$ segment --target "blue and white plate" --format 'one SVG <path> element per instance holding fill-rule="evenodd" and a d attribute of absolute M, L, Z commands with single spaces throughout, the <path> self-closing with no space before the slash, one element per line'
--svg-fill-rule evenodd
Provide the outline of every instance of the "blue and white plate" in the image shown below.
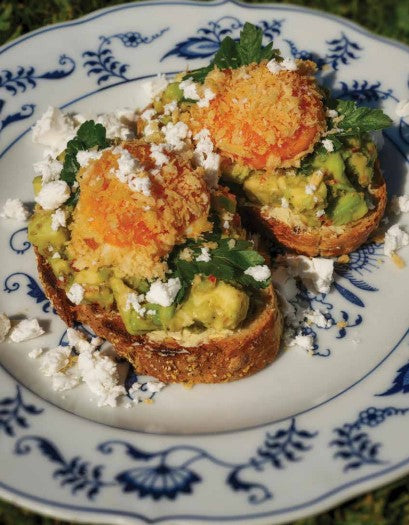
<path fill-rule="evenodd" d="M 194 386 L 190 391 L 177 384 L 164 390 L 153 404 L 142 404 L 131 409 L 98 408 L 80 387 L 63 396 L 54 393 L 27 354 L 35 346 L 56 347 L 65 330 L 38 284 L 33 254 L 23 225 L 2 220 L 0 227 L 1 281 L 0 312 L 39 318 L 48 328 L 47 335 L 33 342 L 0 345 L 0 496 L 40 512 L 64 518 L 97 523 L 220 523 L 273 524 L 316 513 L 409 472 L 409 387 L 408 316 L 409 272 L 385 259 L 380 245 L 367 245 L 354 254 L 348 272 L 337 266 L 335 285 L 331 294 L 306 297 L 313 307 L 327 306 L 333 321 L 328 329 L 316 328 L 314 356 L 310 356 L 295 348 L 282 354 L 274 364 L 256 375 L 231 384 Z M 395 119 L 395 126 L 385 132 L 381 160 L 391 193 L 403 193 L 409 157 L 409 121 L 395 116 L 397 102 L 408 97 L 409 48 L 371 34 L 350 22 L 316 11 L 287 6 L 245 5 L 229 1 L 199 3 L 154 1 L 129 4 L 97 12 L 76 21 L 39 29 L 0 49 L 0 168 L 1 202 L 10 196 L 32 201 L 32 165 L 42 154 L 31 141 L 29 129 L 50 104 L 79 112 L 102 112 L 125 106 L 141 106 L 146 102 L 139 83 L 153 75 L 202 66 L 213 56 L 225 34 L 236 38 L 245 21 L 255 22 L 286 56 L 316 59 L 321 68 L 320 78 L 341 97 L 381 107 Z"/>

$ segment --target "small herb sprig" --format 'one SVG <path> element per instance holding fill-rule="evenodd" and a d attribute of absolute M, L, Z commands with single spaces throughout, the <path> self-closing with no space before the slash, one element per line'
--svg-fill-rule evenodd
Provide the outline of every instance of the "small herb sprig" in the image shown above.
<path fill-rule="evenodd" d="M 76 177 L 80 166 L 76 158 L 78 152 L 82 150 L 88 150 L 95 147 L 99 150 L 107 147 L 111 144 L 106 138 L 106 128 L 101 124 L 96 124 L 92 119 L 83 123 L 79 128 L 74 138 L 67 143 L 67 147 L 65 151 L 65 156 L 60 178 L 72 187 L 76 180 Z M 70 205 L 75 205 L 79 197 L 79 188 L 77 188 L 66 203 Z"/>
<path fill-rule="evenodd" d="M 265 258 L 256 251 L 250 241 L 238 239 L 222 238 L 214 233 L 204 234 L 204 238 L 198 241 L 189 240 L 182 245 L 176 247 L 169 259 L 168 263 L 174 277 L 179 277 L 182 287 L 176 299 L 178 303 L 182 301 L 195 276 L 199 274 L 207 276 L 212 276 L 220 280 L 253 289 L 259 289 L 267 287 L 270 283 L 270 279 L 263 281 L 257 281 L 252 277 L 244 273 L 248 268 L 258 265 L 265 265 Z M 208 243 L 214 243 L 218 246 L 209 250 L 211 258 L 208 262 L 196 260 L 201 253 L 201 249 Z M 180 258 L 181 254 L 186 248 L 190 250 L 190 261 Z"/>
<path fill-rule="evenodd" d="M 267 46 L 262 46 L 263 33 L 261 29 L 250 23 L 246 22 L 241 32 L 239 41 L 233 40 L 230 36 L 226 36 L 222 41 L 219 49 L 208 66 L 189 72 L 184 78 L 191 78 L 197 82 L 203 83 L 208 73 L 216 67 L 220 69 L 235 69 L 253 63 L 259 63 L 263 60 L 270 60 L 273 58 L 281 62 L 282 58 L 279 49 L 273 49 L 273 44 L 272 40 Z"/>

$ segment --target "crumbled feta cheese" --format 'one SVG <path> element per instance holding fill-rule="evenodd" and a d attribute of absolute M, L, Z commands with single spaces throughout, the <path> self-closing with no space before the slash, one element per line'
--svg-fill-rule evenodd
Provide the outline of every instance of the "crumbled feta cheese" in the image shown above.
<path fill-rule="evenodd" d="M 188 126 L 183 122 L 178 122 L 174 124 L 170 122 L 161 129 L 164 136 L 167 148 L 176 151 L 181 151 L 185 146 L 184 140 L 190 136 L 190 132 Z"/>
<path fill-rule="evenodd" d="M 336 110 L 332 109 L 327 109 L 326 112 L 326 116 L 330 118 L 334 118 L 338 117 L 338 112 Z"/>
<path fill-rule="evenodd" d="M 29 216 L 29 212 L 24 205 L 21 200 L 16 198 L 17 199 L 7 199 L 0 214 L 0 218 L 13 219 L 19 221 L 26 221 Z"/>
<path fill-rule="evenodd" d="M 281 200 L 281 207 L 283 208 L 287 208 L 289 207 L 289 203 L 287 199 L 284 197 L 282 197 Z"/>
<path fill-rule="evenodd" d="M 86 384 L 93 394 L 97 395 L 97 400 L 98 406 L 106 406 L 115 407 L 117 404 L 117 398 L 122 395 L 126 394 L 124 387 L 119 385 L 119 375 L 117 366 L 113 359 L 105 355 L 101 355 L 99 351 L 88 351 L 81 352 L 78 358 L 78 368 L 83 380 Z"/>
<path fill-rule="evenodd" d="M 321 328 L 328 328 L 332 326 L 332 324 L 331 320 L 326 318 L 324 314 L 320 311 L 315 309 L 313 310 L 309 310 L 305 312 L 305 316 L 306 320 L 315 325 Z"/>
<path fill-rule="evenodd" d="M 400 196 L 396 196 L 396 195 L 392 197 L 391 206 L 391 211 L 395 214 L 397 215 L 401 213 L 408 213 L 409 211 L 409 194 L 408 194 Z"/>
<path fill-rule="evenodd" d="M 88 350 L 93 349 L 93 345 L 88 342 L 83 333 L 78 330 L 71 328 L 67 328 L 67 337 L 69 346 L 80 352 Z"/>
<path fill-rule="evenodd" d="M 201 249 L 201 253 L 200 255 L 196 257 L 196 261 L 199 262 L 209 262 L 211 259 L 209 248 L 205 247 L 202 247 Z"/>
<path fill-rule="evenodd" d="M 211 89 L 205 87 L 204 92 L 204 96 L 197 102 L 197 106 L 201 108 L 209 107 L 210 101 L 214 99 L 216 95 Z"/>
<path fill-rule="evenodd" d="M 290 342 L 289 346 L 297 346 L 301 348 L 307 352 L 308 353 L 312 353 L 314 345 L 314 340 L 312 335 L 303 335 L 299 334 L 295 336 L 295 338 Z"/>
<path fill-rule="evenodd" d="M 77 152 L 76 159 L 81 167 L 82 167 L 86 166 L 89 162 L 94 160 L 98 160 L 101 158 L 103 151 L 89 150 L 81 150 Z"/>
<path fill-rule="evenodd" d="M 163 282 L 159 280 L 155 281 L 151 284 L 150 288 L 146 295 L 146 300 L 154 304 L 157 304 L 164 307 L 170 306 L 174 302 L 175 298 L 181 287 L 180 279 L 178 278 L 170 278 L 167 282 Z"/>
<path fill-rule="evenodd" d="M 145 82 L 143 85 L 143 87 L 146 92 L 151 100 L 152 100 L 159 96 L 166 88 L 169 82 L 163 74 L 159 74 L 149 81 Z"/>
<path fill-rule="evenodd" d="M 284 58 L 284 59 L 280 64 L 283 70 L 292 71 L 293 71 L 297 70 L 297 66 L 296 62 L 293 58 L 287 57 L 288 58 Z"/>
<path fill-rule="evenodd" d="M 305 187 L 305 193 L 308 195 L 312 195 L 316 190 L 317 189 L 316 185 L 312 184 L 307 184 Z"/>
<path fill-rule="evenodd" d="M 40 371 L 47 377 L 50 377 L 59 372 L 69 364 L 69 357 L 71 353 L 71 349 L 66 346 L 58 346 L 55 348 L 51 349 L 47 352 L 46 352 L 41 361 Z"/>
<path fill-rule="evenodd" d="M 157 393 L 161 391 L 166 385 L 166 384 L 160 381 L 154 380 L 152 381 L 148 381 L 146 384 L 146 388 L 148 392 L 153 393 Z"/>
<path fill-rule="evenodd" d="M 247 268 L 244 272 L 244 274 L 251 276 L 252 278 L 258 282 L 261 282 L 266 280 L 270 278 L 271 274 L 271 272 L 268 266 L 266 265 L 257 265 Z"/>
<path fill-rule="evenodd" d="M 51 228 L 53 231 L 57 231 L 60 227 L 65 227 L 66 225 L 66 213 L 63 209 L 59 208 L 51 215 Z"/>
<path fill-rule="evenodd" d="M 229 239 L 228 244 L 229 250 L 234 249 L 234 248 L 236 244 L 236 240 L 234 239 Z"/>
<path fill-rule="evenodd" d="M 156 113 L 155 109 L 151 108 L 152 109 L 147 109 L 141 114 L 141 118 L 149 122 L 153 117 Z"/>
<path fill-rule="evenodd" d="M 396 106 L 395 111 L 396 115 L 400 118 L 404 118 L 409 117 L 409 99 L 407 99 L 399 102 Z"/>
<path fill-rule="evenodd" d="M 325 139 L 321 141 L 323 146 L 327 152 L 333 152 L 334 150 L 334 146 L 333 142 L 329 139 Z"/>
<path fill-rule="evenodd" d="M 146 196 L 151 196 L 151 182 L 148 176 L 141 177 L 138 177 L 136 176 L 131 178 L 128 182 L 128 185 L 131 190 L 137 192 L 141 193 Z"/>
<path fill-rule="evenodd" d="M 164 106 L 164 111 L 163 111 L 165 116 L 171 115 L 177 108 L 177 102 L 175 99 Z"/>
<path fill-rule="evenodd" d="M 36 176 L 41 176 L 43 184 L 56 180 L 59 178 L 63 165 L 59 160 L 53 159 L 51 155 L 47 154 L 43 160 L 33 164 L 33 169 Z"/>
<path fill-rule="evenodd" d="M 160 167 L 167 163 L 169 159 L 165 153 L 164 154 L 164 149 L 165 145 L 163 144 L 151 144 L 150 148 L 151 154 L 150 152 L 150 156 L 154 161 L 157 167 Z"/>
<path fill-rule="evenodd" d="M 143 134 L 147 137 L 148 137 L 159 132 L 159 121 L 155 119 L 156 120 L 149 120 L 145 126 L 143 132 Z"/>
<path fill-rule="evenodd" d="M 106 137 L 109 139 L 113 139 L 118 138 L 122 140 L 128 140 L 134 137 L 134 134 L 132 130 L 129 125 L 128 126 L 122 117 L 122 113 L 116 112 L 114 113 L 107 113 L 99 115 L 95 120 L 96 123 L 100 123 L 105 127 L 106 131 Z M 125 113 L 125 116 L 129 116 L 130 112 L 129 111 Z"/>
<path fill-rule="evenodd" d="M 58 108 L 50 106 L 32 128 L 32 139 L 34 143 L 37 143 L 50 148 L 48 152 L 54 158 L 66 148 L 67 142 L 75 136 L 76 130 L 76 126 L 71 116 L 63 114 Z"/>
<path fill-rule="evenodd" d="M 128 394 L 134 399 L 136 395 L 137 396 L 141 388 L 142 384 L 136 381 L 137 382 L 134 382 L 130 388 L 129 387 Z M 140 400 L 137 397 L 138 401 Z"/>
<path fill-rule="evenodd" d="M 11 327 L 11 323 L 8 317 L 3 313 L 1 314 L 0 315 L 0 343 L 4 341 Z"/>
<path fill-rule="evenodd" d="M 9 336 L 12 341 L 17 343 L 33 339 L 38 337 L 45 333 L 39 324 L 37 319 L 26 319 L 21 321 L 14 327 L 12 329 Z"/>
<path fill-rule="evenodd" d="M 78 305 L 82 302 L 84 295 L 84 290 L 83 286 L 78 283 L 74 283 L 67 292 L 66 294 L 68 298 L 73 304 Z"/>
<path fill-rule="evenodd" d="M 52 386 L 53 390 L 58 392 L 62 392 L 73 389 L 75 387 L 80 383 L 80 376 L 76 367 L 74 368 L 70 368 L 63 373 L 61 372 L 57 372 L 51 376 Z"/>
<path fill-rule="evenodd" d="M 41 348 L 36 348 L 34 349 L 28 353 L 28 357 L 31 359 L 36 359 L 41 355 L 43 354 L 43 349 Z"/>
<path fill-rule="evenodd" d="M 321 209 L 319 210 L 317 210 L 315 216 L 316 214 L 317 219 L 318 218 L 322 217 L 325 213 L 325 210 Z"/>
<path fill-rule="evenodd" d="M 196 143 L 194 154 L 194 159 L 197 165 L 203 167 L 205 171 L 205 180 L 209 187 L 216 187 L 218 183 L 220 172 L 220 156 L 213 151 L 214 146 L 210 138 L 210 133 L 208 129 L 204 128 L 194 136 Z"/>
<path fill-rule="evenodd" d="M 144 294 L 129 293 L 127 297 L 125 309 L 126 311 L 130 311 L 131 306 L 140 317 L 144 317 L 146 312 L 146 308 L 141 306 L 140 302 L 144 302 L 145 298 Z"/>
<path fill-rule="evenodd" d="M 60 207 L 70 196 L 70 189 L 68 185 L 65 181 L 59 180 L 55 180 L 47 183 L 43 185 L 35 200 L 44 210 L 54 210 Z"/>
<path fill-rule="evenodd" d="M 320 258 L 311 258 L 300 255 L 298 256 L 287 256 L 286 260 L 288 265 L 289 274 L 295 277 L 299 277 L 307 288 L 315 293 L 328 293 L 331 287 L 334 266 L 334 262 L 332 259 Z"/>
<path fill-rule="evenodd" d="M 401 248 L 409 244 L 409 235 L 399 227 L 399 225 L 395 224 L 388 229 L 385 234 L 384 247 L 384 255 L 391 256 L 395 252 Z"/>
<path fill-rule="evenodd" d="M 141 170 L 141 166 L 140 162 L 136 158 L 132 156 L 130 152 L 121 146 L 117 146 L 111 151 L 116 155 L 118 155 L 117 161 L 118 167 L 115 173 L 116 177 L 122 182 L 127 184 L 131 175 L 133 175 Z"/>
<path fill-rule="evenodd" d="M 297 65 L 294 59 L 290 58 L 286 58 L 280 62 L 274 59 L 270 60 L 267 64 L 267 67 L 270 72 L 274 74 L 278 73 L 282 71 L 293 71 L 297 70 Z"/>
<path fill-rule="evenodd" d="M 197 85 L 193 80 L 192 78 L 189 78 L 185 80 L 181 82 L 180 81 L 179 88 L 182 90 L 184 98 L 197 101 L 201 98 L 200 97 L 197 91 Z"/>

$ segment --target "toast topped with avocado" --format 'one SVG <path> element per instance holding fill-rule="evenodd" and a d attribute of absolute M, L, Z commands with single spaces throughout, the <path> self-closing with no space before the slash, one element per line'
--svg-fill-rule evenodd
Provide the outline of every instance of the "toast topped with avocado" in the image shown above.
<path fill-rule="evenodd" d="M 53 180 L 33 179 L 37 205 L 29 224 L 29 238 L 36 250 L 40 278 L 47 294 L 61 318 L 69 325 L 79 322 L 87 323 L 96 333 L 110 341 L 119 355 L 129 360 L 139 372 L 152 375 L 166 382 L 218 382 L 235 380 L 260 370 L 275 358 L 279 348 L 282 324 L 265 259 L 243 229 L 236 208 L 236 199 L 227 189 L 207 180 L 204 168 L 196 165 L 191 148 L 164 148 L 141 139 L 117 142 L 107 140 L 104 127 L 87 120 L 57 159 L 63 167 Z"/>
<path fill-rule="evenodd" d="M 271 43 L 263 47 L 261 29 L 246 23 L 237 42 L 226 36 L 209 66 L 179 75 L 154 100 L 150 109 L 141 114 L 138 132 L 148 140 L 155 140 L 155 134 L 161 127 L 178 122 L 188 126 L 200 157 L 202 150 L 197 136 L 206 133 L 220 159 L 222 178 L 239 198 L 243 210 L 287 248 L 311 256 L 335 256 L 347 253 L 359 247 L 378 226 L 386 206 L 386 190 L 377 159 L 377 149 L 370 133 L 390 125 L 392 121 L 379 109 L 359 107 L 352 101 L 332 99 L 328 91 L 319 85 L 315 77 L 316 65 L 310 60 L 283 59 Z M 205 156 L 205 162 L 210 164 L 212 159 Z"/>

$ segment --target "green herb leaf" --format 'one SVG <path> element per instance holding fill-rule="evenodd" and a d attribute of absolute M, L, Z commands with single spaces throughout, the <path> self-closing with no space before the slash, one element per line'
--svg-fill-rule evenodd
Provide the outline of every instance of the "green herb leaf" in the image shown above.
<path fill-rule="evenodd" d="M 264 60 L 270 60 L 274 58 L 278 60 L 282 60 L 279 50 L 273 48 L 273 43 L 271 42 L 265 47 L 262 46 L 263 33 L 261 29 L 254 25 L 246 22 L 241 32 L 239 41 L 237 42 L 227 35 L 222 41 L 219 49 L 215 55 L 209 66 L 192 71 L 185 75 L 184 79 L 191 78 L 196 82 L 203 83 L 208 73 L 216 67 L 220 69 L 236 69 L 242 66 L 254 63 L 258 63 Z"/>
<path fill-rule="evenodd" d="M 374 109 L 367 107 L 358 107 L 355 102 L 344 100 L 336 100 L 335 108 L 343 119 L 336 125 L 341 130 L 337 135 L 346 136 L 361 135 L 359 134 L 382 129 L 388 127 L 392 124 L 393 120 L 380 109 Z"/>
<path fill-rule="evenodd" d="M 92 119 L 83 123 L 78 130 L 76 136 L 68 142 L 65 154 L 63 168 L 60 175 L 61 180 L 65 181 L 70 187 L 74 184 L 80 166 L 76 158 L 78 151 L 83 150 L 88 150 L 96 147 L 99 149 L 103 149 L 109 146 L 109 142 L 106 138 L 106 130 L 104 126 L 100 124 L 96 124 Z M 79 189 L 77 189 L 68 200 L 66 204 L 73 205 L 77 203 L 79 196 Z"/>
<path fill-rule="evenodd" d="M 168 263 L 173 275 L 181 280 L 182 287 L 176 299 L 177 303 L 182 301 L 196 274 L 201 274 L 207 276 L 213 276 L 217 279 L 247 288 L 254 289 L 264 288 L 269 285 L 270 280 L 260 282 L 255 280 L 251 276 L 244 274 L 245 270 L 253 266 L 266 264 L 264 257 L 254 250 L 251 242 L 244 240 L 240 240 L 234 239 L 234 246 L 229 246 L 231 238 L 221 238 L 219 234 L 211 233 L 205 235 L 202 240 L 196 241 L 188 241 L 184 244 L 175 248 L 169 259 Z M 195 260 L 201 253 L 201 249 L 207 242 L 217 242 L 217 247 L 209 250 L 211 258 L 208 262 Z M 180 259 L 180 254 L 186 248 L 190 248 L 192 255 L 192 260 L 188 261 Z"/>

